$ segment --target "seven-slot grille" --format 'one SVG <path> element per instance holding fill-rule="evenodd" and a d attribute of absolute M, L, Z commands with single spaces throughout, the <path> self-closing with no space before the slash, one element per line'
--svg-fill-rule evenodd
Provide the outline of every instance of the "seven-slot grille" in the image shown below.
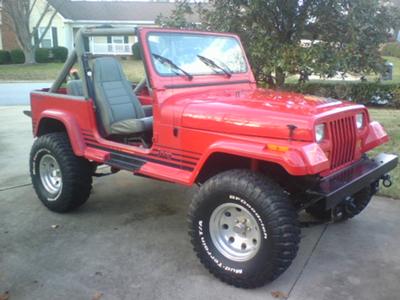
<path fill-rule="evenodd" d="M 331 157 L 331 169 L 337 168 L 344 164 L 345 164 L 354 160 L 355 151 L 356 143 L 356 127 L 355 120 L 354 116 L 349 116 L 344 118 L 329 122 L 329 128 L 331 135 L 332 148 Z"/>

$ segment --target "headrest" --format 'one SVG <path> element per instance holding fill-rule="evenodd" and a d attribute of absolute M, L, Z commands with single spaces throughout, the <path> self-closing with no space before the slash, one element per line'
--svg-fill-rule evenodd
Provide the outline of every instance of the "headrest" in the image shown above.
<path fill-rule="evenodd" d="M 127 80 L 123 72 L 122 67 L 120 63 L 116 58 L 112 57 L 102 57 L 94 59 L 93 64 L 93 71 L 94 81 L 98 82 L 102 82 L 117 81 Z"/>

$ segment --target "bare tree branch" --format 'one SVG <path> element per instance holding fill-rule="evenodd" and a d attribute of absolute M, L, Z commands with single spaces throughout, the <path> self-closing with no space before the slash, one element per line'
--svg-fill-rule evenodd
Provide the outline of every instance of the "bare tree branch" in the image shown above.
<path fill-rule="evenodd" d="M 33 2 L 28 13 L 28 16 L 30 16 L 34 8 L 37 1 L 38 0 L 33 0 Z"/>
<path fill-rule="evenodd" d="M 53 14 L 49 20 L 49 21 L 47 25 L 39 38 L 37 43 L 38 43 L 39 46 L 40 44 L 43 40 L 46 35 L 52 24 L 52 22 L 54 18 L 57 14 L 57 13 L 56 9 Z"/>
<path fill-rule="evenodd" d="M 39 27 L 44 18 L 47 14 L 48 10 L 49 11 L 50 6 L 47 2 L 47 4 L 44 10 L 41 15 L 36 24 L 33 28 L 34 29 L 31 33 L 31 35 L 34 31 L 35 30 Z"/>

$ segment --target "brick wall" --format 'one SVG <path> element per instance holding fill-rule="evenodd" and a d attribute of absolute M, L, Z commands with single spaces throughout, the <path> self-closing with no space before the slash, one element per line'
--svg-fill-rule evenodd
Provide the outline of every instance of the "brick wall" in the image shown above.
<path fill-rule="evenodd" d="M 20 48 L 19 44 L 18 44 L 16 36 L 12 31 L 6 21 L 8 17 L 4 15 L 4 10 L 3 12 L 2 7 L 1 0 L 0 1 L 0 27 L 1 35 L 0 33 L 1 42 L 0 44 L 4 50 L 11 50 L 16 48 Z"/>
<path fill-rule="evenodd" d="M 20 47 L 17 41 L 15 34 L 11 31 L 7 25 L 3 24 L 2 23 L 0 30 L 1 30 L 2 44 L 4 50 L 10 50 L 18 48 L 20 48 Z"/>
<path fill-rule="evenodd" d="M 2 24 L 2 0 L 0 0 L 0 50 L 4 49 L 3 48 L 2 43 L 2 34 L 1 30 Z"/>

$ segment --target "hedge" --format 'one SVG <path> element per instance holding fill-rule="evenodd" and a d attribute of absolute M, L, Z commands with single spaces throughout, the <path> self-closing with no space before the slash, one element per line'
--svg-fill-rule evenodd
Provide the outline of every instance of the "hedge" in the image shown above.
<path fill-rule="evenodd" d="M 37 48 L 35 52 L 35 59 L 37 63 L 47 63 L 51 62 L 51 49 L 49 48 Z"/>
<path fill-rule="evenodd" d="M 388 43 L 383 46 L 381 53 L 384 56 L 390 56 L 400 58 L 400 43 L 398 42 L 391 42 L 393 43 Z"/>
<path fill-rule="evenodd" d="M 137 60 L 141 60 L 141 56 L 139 43 L 138 42 L 132 45 L 132 51 L 133 59 Z"/>
<path fill-rule="evenodd" d="M 65 47 L 53 47 L 52 50 L 53 58 L 55 62 L 60 62 L 64 63 L 66 60 L 68 56 L 68 49 Z"/>
<path fill-rule="evenodd" d="M 52 48 L 40 48 L 36 49 L 35 54 L 36 62 L 40 63 L 61 62 L 65 62 L 67 58 L 68 54 L 68 49 L 64 47 L 56 47 Z"/>
<path fill-rule="evenodd" d="M 324 97 L 347 100 L 371 106 L 383 106 L 396 108 L 400 108 L 400 84 L 385 84 L 378 82 L 308 82 L 303 84 L 285 84 L 284 89 L 286 90 Z"/>
<path fill-rule="evenodd" d="M 25 63 L 25 56 L 22 50 L 20 49 L 14 49 L 10 51 L 11 62 L 14 64 L 21 64 Z"/>
<path fill-rule="evenodd" d="M 7 64 L 11 63 L 11 58 L 10 53 L 9 51 L 1 50 L 0 51 L 0 65 L 3 64 Z"/>

